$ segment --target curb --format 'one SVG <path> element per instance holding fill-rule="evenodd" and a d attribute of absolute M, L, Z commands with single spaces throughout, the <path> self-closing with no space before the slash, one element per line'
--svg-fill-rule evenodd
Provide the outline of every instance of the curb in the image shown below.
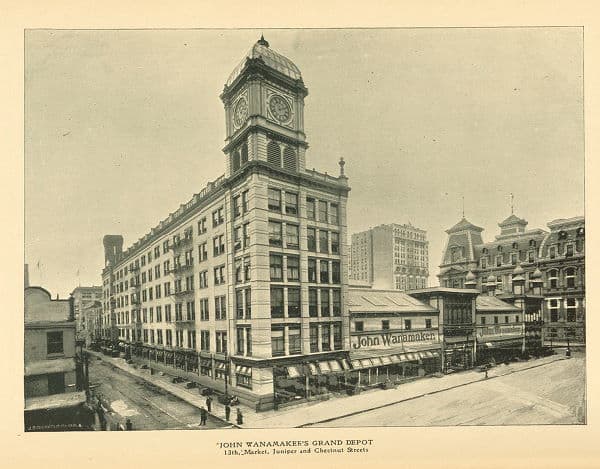
<path fill-rule="evenodd" d="M 120 365 L 120 364 L 109 361 L 100 353 L 87 350 L 87 353 L 100 358 L 104 362 L 115 367 L 133 377 L 141 379 L 157 387 L 175 397 L 200 410 L 200 408 L 197 404 L 175 394 L 168 389 L 162 386 L 162 383 L 151 380 L 147 377 L 140 373 L 140 375 L 136 374 Z M 238 425 L 209 412 L 209 415 L 226 424 L 226 428 L 242 429 Z"/>
<path fill-rule="evenodd" d="M 420 394 L 370 408 L 356 411 L 346 414 L 317 421 L 307 423 L 296 426 L 293 428 L 304 428 L 319 424 L 326 423 L 345 418 L 380 409 L 401 403 L 406 402 L 428 396 L 480 382 L 502 377 L 511 374 L 539 367 L 548 365 L 552 363 L 566 359 L 565 357 L 561 357 L 546 363 L 538 364 L 518 370 L 514 370 L 508 373 L 475 380 L 445 388 L 436 390 L 429 392 Z"/>

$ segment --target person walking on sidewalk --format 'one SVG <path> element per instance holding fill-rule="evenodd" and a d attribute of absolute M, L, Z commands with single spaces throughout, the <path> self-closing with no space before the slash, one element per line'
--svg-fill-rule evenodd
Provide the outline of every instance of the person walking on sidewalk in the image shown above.
<path fill-rule="evenodd" d="M 127 418 L 125 426 L 126 427 L 126 431 L 131 431 L 133 430 L 133 426 L 131 420 L 128 418 Z"/>
<path fill-rule="evenodd" d="M 236 420 L 238 425 L 244 424 L 243 423 L 243 415 L 239 407 L 237 409 L 237 413 Z"/>
<path fill-rule="evenodd" d="M 207 410 L 203 407 L 202 406 L 200 410 L 201 414 L 201 419 L 200 424 L 201 426 L 205 426 L 206 425 L 207 417 Z"/>
<path fill-rule="evenodd" d="M 230 417 L 231 408 L 229 404 L 226 404 L 225 407 L 225 417 L 228 422 Z"/>
<path fill-rule="evenodd" d="M 209 395 L 206 400 L 206 406 L 209 413 L 211 412 L 212 399 Z"/>

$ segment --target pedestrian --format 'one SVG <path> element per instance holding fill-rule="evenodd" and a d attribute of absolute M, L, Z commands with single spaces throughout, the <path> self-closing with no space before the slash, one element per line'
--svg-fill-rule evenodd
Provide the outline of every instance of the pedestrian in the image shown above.
<path fill-rule="evenodd" d="M 126 424 L 126 430 L 128 431 L 132 431 L 133 429 L 132 423 L 130 419 L 128 418 L 127 417 Z"/>
<path fill-rule="evenodd" d="M 203 407 L 202 406 L 200 410 L 201 414 L 201 420 L 200 425 L 206 425 L 207 417 L 207 410 Z"/>
<path fill-rule="evenodd" d="M 210 414 L 211 411 L 212 399 L 209 395 L 206 400 L 206 403 L 207 409 Z"/>
<path fill-rule="evenodd" d="M 226 404 L 225 407 L 225 417 L 228 422 L 230 417 L 231 408 L 229 404 Z"/>
<path fill-rule="evenodd" d="M 243 423 L 243 416 L 241 411 L 239 407 L 237 409 L 237 415 L 236 420 L 238 425 L 244 424 Z"/>
<path fill-rule="evenodd" d="M 485 379 L 488 379 L 488 371 L 486 368 L 485 373 Z"/>

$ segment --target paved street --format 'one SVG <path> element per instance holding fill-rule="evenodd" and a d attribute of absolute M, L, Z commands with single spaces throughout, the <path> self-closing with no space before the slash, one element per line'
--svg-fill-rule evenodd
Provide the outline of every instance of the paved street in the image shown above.
<path fill-rule="evenodd" d="M 94 386 L 94 394 L 102 396 L 102 401 L 109 404 L 113 413 L 109 416 L 110 420 L 124 423 L 127 418 L 131 419 L 134 430 L 177 429 L 206 429 L 224 427 L 223 423 L 210 415 L 206 426 L 198 427 L 200 413 L 197 408 L 149 383 L 129 375 L 103 361 L 98 361 L 92 357 L 89 366 L 90 382 Z"/>
<path fill-rule="evenodd" d="M 313 426 L 330 427 L 381 426 L 431 426 L 551 424 L 585 424 L 585 356 L 576 352 L 571 359 L 557 361 L 541 366 L 474 383 L 366 412 L 320 424 Z"/>

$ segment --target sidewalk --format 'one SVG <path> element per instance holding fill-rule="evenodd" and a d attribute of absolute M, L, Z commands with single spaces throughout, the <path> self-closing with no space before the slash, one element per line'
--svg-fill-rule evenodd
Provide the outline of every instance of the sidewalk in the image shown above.
<path fill-rule="evenodd" d="M 308 426 L 387 406 L 480 381 L 485 380 L 485 373 L 471 370 L 440 377 L 427 377 L 403 384 L 394 389 L 385 390 L 373 389 L 354 396 L 335 397 L 325 401 L 308 402 L 284 409 L 259 412 L 243 405 L 233 406 L 230 419 L 231 426 L 239 428 L 290 428 Z M 108 357 L 96 352 L 89 351 L 90 355 L 96 356 L 122 370 L 146 381 L 197 407 L 206 407 L 205 402 L 206 398 L 198 393 L 198 389 L 187 389 L 180 384 L 173 384 L 168 376 L 150 375 L 149 370 L 138 369 L 126 363 L 123 359 Z M 501 376 L 548 364 L 565 358 L 563 353 L 547 357 L 497 366 L 488 371 L 488 380 Z M 224 406 L 213 399 L 211 415 L 225 421 Z M 243 425 L 234 424 L 238 406 L 243 414 Z"/>

